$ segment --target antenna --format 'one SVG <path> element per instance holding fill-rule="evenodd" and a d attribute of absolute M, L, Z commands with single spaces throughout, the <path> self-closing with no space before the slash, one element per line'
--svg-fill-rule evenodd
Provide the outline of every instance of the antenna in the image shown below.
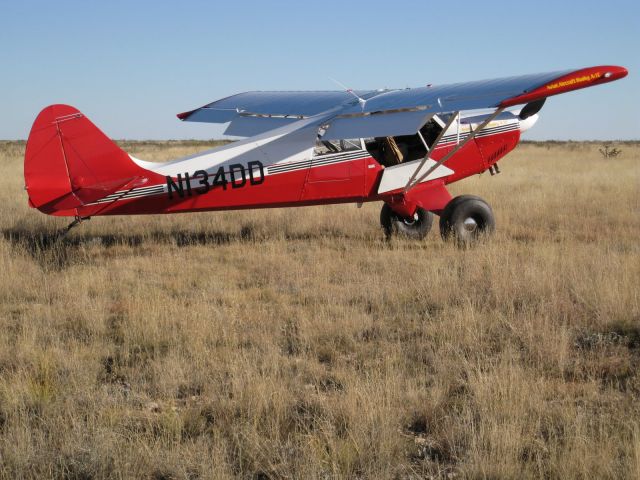
<path fill-rule="evenodd" d="M 361 97 L 354 92 L 353 89 L 349 88 L 337 80 L 331 77 L 328 78 L 346 91 L 358 99 L 358 101 L 363 111 L 366 104 L 366 100 Z"/>

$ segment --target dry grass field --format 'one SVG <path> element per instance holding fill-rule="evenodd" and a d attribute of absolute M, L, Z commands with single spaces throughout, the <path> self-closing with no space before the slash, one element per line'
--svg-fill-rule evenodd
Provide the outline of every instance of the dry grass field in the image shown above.
<path fill-rule="evenodd" d="M 603 160 L 595 143 L 524 144 L 501 163 L 501 175 L 473 177 L 452 186 L 452 192 L 478 194 L 493 204 L 498 232 L 488 244 L 466 250 L 441 242 L 436 224 L 426 241 L 385 240 L 378 224 L 379 204 L 309 208 L 139 217 L 95 218 L 72 231 L 65 241 L 52 246 L 50 235 L 69 221 L 48 217 L 28 207 L 22 179 L 23 142 L 3 142 L 0 147 L 3 182 L 0 203 L 0 478 L 117 478 L 186 479 L 231 478 L 342 478 L 547 479 L 640 478 L 640 144 L 622 144 L 622 156 Z M 162 160 L 204 149 L 200 142 L 129 142 L 123 146 L 138 158 Z"/>

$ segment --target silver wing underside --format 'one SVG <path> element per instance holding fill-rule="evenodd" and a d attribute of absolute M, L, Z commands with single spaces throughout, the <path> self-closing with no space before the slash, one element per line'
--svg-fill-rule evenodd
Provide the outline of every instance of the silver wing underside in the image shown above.
<path fill-rule="evenodd" d="M 329 139 L 405 135 L 415 134 L 429 117 L 439 113 L 467 110 L 497 108 L 508 101 L 517 101 L 519 97 L 567 76 L 601 68 L 605 78 L 607 67 L 593 67 L 589 69 L 560 71 L 444 85 L 391 90 L 339 91 L 320 91 L 246 92 L 216 101 L 197 109 L 177 115 L 181 119 L 187 121 L 218 123 L 231 123 L 225 133 L 236 136 L 254 136 L 311 117 L 316 117 L 326 133 L 323 138 Z"/>

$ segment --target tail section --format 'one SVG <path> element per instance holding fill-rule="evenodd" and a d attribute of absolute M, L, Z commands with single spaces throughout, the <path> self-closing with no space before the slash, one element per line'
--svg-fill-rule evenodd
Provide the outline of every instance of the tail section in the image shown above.
<path fill-rule="evenodd" d="M 26 147 L 24 167 L 25 185 L 29 198 L 30 205 L 47 214 L 69 216 L 79 215 L 78 209 L 116 191 L 142 185 L 148 182 L 154 174 L 134 163 L 128 155 L 98 129 L 91 121 L 75 108 L 67 105 L 52 105 L 41 111 L 33 124 Z"/>

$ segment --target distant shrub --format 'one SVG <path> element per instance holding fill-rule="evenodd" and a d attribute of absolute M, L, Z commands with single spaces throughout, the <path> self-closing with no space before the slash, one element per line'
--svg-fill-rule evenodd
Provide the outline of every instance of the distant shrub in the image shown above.
<path fill-rule="evenodd" d="M 616 148 L 612 148 L 611 144 L 603 144 L 602 148 L 599 149 L 600 154 L 605 158 L 614 158 L 621 154 L 623 150 Z"/>

